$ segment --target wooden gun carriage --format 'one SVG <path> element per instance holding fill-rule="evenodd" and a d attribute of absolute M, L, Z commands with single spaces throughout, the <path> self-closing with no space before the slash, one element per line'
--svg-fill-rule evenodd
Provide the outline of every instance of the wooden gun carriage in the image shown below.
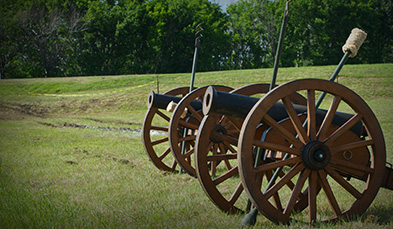
<path fill-rule="evenodd" d="M 288 223 L 292 220 L 317 221 L 335 221 L 341 218 L 357 216 L 364 212 L 370 205 L 381 187 L 393 190 L 393 168 L 387 165 L 385 143 L 381 128 L 373 112 L 364 100 L 349 88 L 333 82 L 347 59 L 355 55 L 366 37 L 363 31 L 354 29 L 343 48 L 344 56 L 329 81 L 318 79 L 300 79 L 276 86 L 275 81 L 285 28 L 289 1 L 287 2 L 271 84 L 251 84 L 235 89 L 224 86 L 209 86 L 193 89 L 193 77 L 190 87 L 176 88 L 162 94 L 151 92 L 148 97 L 148 107 L 143 126 L 142 136 L 146 151 L 151 160 L 157 168 L 167 171 L 178 171 L 177 167 L 198 179 L 203 189 L 212 202 L 220 209 L 228 213 L 249 212 L 243 223 L 251 225 L 255 222 L 258 211 L 275 223 Z M 155 138 L 155 132 L 162 132 L 160 136 Z M 242 197 L 246 192 L 246 200 Z"/>

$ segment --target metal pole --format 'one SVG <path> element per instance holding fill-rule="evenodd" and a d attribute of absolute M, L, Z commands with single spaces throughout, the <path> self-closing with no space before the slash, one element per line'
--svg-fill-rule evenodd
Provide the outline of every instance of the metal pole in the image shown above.
<path fill-rule="evenodd" d="M 195 72 L 196 71 L 197 59 L 198 49 L 200 45 L 200 41 L 199 38 L 196 38 L 195 43 L 195 48 L 193 61 L 192 72 L 190 84 L 190 88 L 189 91 L 191 92 L 194 88 Z"/>
<path fill-rule="evenodd" d="M 348 59 L 351 53 L 352 52 L 348 51 L 344 53 L 344 55 L 336 68 L 334 72 L 329 80 L 333 82 L 336 78 L 341 70 L 343 66 Z M 323 92 L 319 97 L 316 103 L 316 109 L 318 109 L 321 104 L 323 100 L 326 95 L 326 92 Z"/>
<path fill-rule="evenodd" d="M 197 63 L 197 60 L 198 50 L 200 46 L 200 39 L 202 36 L 201 31 L 202 33 L 203 29 L 201 26 L 201 24 L 198 24 L 196 28 L 197 32 L 195 34 L 196 37 L 195 42 L 195 48 L 193 60 L 192 71 L 191 77 L 190 84 L 189 92 L 191 93 L 193 91 L 194 87 L 195 75 Z M 184 140 L 181 144 L 181 151 L 182 155 L 184 155 L 186 150 L 186 143 Z M 183 137 L 187 137 L 188 128 L 184 128 L 183 131 Z M 182 173 L 182 169 L 180 166 L 179 173 Z"/>
<path fill-rule="evenodd" d="M 280 57 L 282 52 L 282 48 L 285 36 L 285 32 L 288 19 L 289 11 L 289 3 L 293 0 L 290 0 L 286 2 L 283 19 L 280 32 L 278 45 L 274 63 L 272 78 L 269 90 L 272 90 L 274 87 L 276 83 L 277 74 L 278 70 Z"/>
<path fill-rule="evenodd" d="M 202 36 L 201 31 L 202 33 L 203 29 L 201 26 L 201 24 L 198 24 L 196 28 L 197 32 L 195 34 L 196 37 L 195 42 L 195 48 L 193 60 L 192 71 L 190 85 L 189 93 L 190 92 L 194 89 L 195 71 L 196 73 L 197 60 L 198 50 L 200 46 L 200 39 Z"/>
<path fill-rule="evenodd" d="M 273 68 L 273 72 L 271 81 L 269 89 L 269 91 L 273 89 L 276 83 L 277 74 L 278 72 L 279 62 L 281 55 L 285 36 L 285 32 L 288 19 L 289 11 L 289 3 L 293 0 L 287 0 L 285 7 L 282 23 L 280 31 L 279 40 Z M 241 224 L 245 226 L 251 226 L 255 225 L 257 216 L 258 210 L 254 207 L 250 212 L 246 214 L 244 218 L 242 219 Z M 261 157 L 261 150 L 257 150 L 257 155 L 256 159 Z M 275 173 L 270 181 L 274 180 L 275 180 L 274 175 L 276 175 Z M 248 207 L 250 204 L 250 200 L 248 200 Z"/>

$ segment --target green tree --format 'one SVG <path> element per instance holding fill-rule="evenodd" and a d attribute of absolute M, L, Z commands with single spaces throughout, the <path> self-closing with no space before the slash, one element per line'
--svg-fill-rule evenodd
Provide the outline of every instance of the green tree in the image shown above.
<path fill-rule="evenodd" d="M 385 61 L 385 57 L 391 48 L 392 40 L 392 30 L 389 26 L 386 4 L 383 4 L 384 0 L 357 0 L 353 1 L 339 0 L 298 0 L 292 2 L 290 6 L 291 10 L 288 28 L 287 45 L 283 55 L 283 64 L 287 66 L 292 66 L 296 63 L 300 65 L 318 65 L 337 64 L 342 55 L 341 48 L 353 28 L 357 27 L 367 32 L 368 36 L 357 57 L 349 60 L 349 63 L 379 63 Z"/>
<path fill-rule="evenodd" d="M 349 60 L 349 63 L 370 63 L 391 62 L 393 58 L 393 49 L 392 45 L 393 33 L 392 17 L 393 5 L 391 0 L 356 0 L 352 1 L 342 0 L 298 0 L 290 2 L 290 9 L 289 18 L 282 56 L 280 62 L 282 66 L 295 66 L 318 65 L 337 64 L 342 55 L 341 48 L 353 28 L 357 27 L 367 32 L 368 37 L 357 57 Z M 229 59 L 232 68 L 250 68 L 270 66 L 271 61 L 274 56 L 279 31 L 286 0 L 273 1 L 253 0 L 241 0 L 236 4 L 229 7 L 228 12 L 230 19 L 230 31 L 232 35 L 232 55 Z"/>
<path fill-rule="evenodd" d="M 143 53 L 146 48 L 146 32 L 148 20 L 144 20 L 145 8 L 143 1 L 137 1 L 95 1 L 91 3 L 85 17 L 87 28 L 80 39 L 80 54 L 79 59 L 83 74 L 94 75 L 119 74 L 126 73 L 137 73 L 142 72 L 146 69 L 145 65 L 141 59 Z"/>
<path fill-rule="evenodd" d="M 274 53 L 276 47 L 279 28 L 276 27 L 279 14 L 276 13 L 276 5 L 274 2 L 267 0 L 240 0 L 237 4 L 233 4 L 228 7 L 227 11 L 229 15 L 229 30 L 232 38 L 231 47 L 232 48 L 230 57 L 228 59 L 228 66 L 233 69 L 269 67 L 273 65 Z"/>
<path fill-rule="evenodd" d="M 73 35 L 75 31 L 78 31 L 78 27 L 81 17 L 76 7 L 70 7 L 76 2 L 66 1 L 67 5 L 66 10 L 60 5 L 52 4 L 56 1 L 11 1 L 7 0 L 7 4 L 2 4 L 3 9 L 2 20 L 4 22 L 1 27 L 2 33 L 0 40 L 1 44 L 1 74 L 13 77 L 26 77 L 59 76 L 66 75 L 68 70 L 74 64 L 70 64 L 73 60 L 70 51 L 74 42 Z"/>
<path fill-rule="evenodd" d="M 223 68 L 222 60 L 224 59 L 228 51 L 229 44 L 227 35 L 225 34 L 226 28 L 226 18 L 224 13 L 220 10 L 219 6 L 211 3 L 207 0 L 153 0 L 148 3 L 149 14 L 153 21 L 154 30 L 149 34 L 150 40 L 150 46 L 155 51 L 156 61 L 158 72 L 191 72 L 193 55 L 194 51 L 195 29 L 198 24 L 202 24 L 204 30 L 202 33 L 201 45 L 198 56 L 198 65 L 197 70 L 202 71 L 213 70 Z"/>
<path fill-rule="evenodd" d="M 153 0 L 151 1 L 95 1 L 90 4 L 85 19 L 87 23 L 87 30 L 81 39 L 80 46 L 81 53 L 80 58 L 80 63 L 85 74 L 121 74 L 163 72 L 187 72 L 191 70 L 194 48 L 195 26 L 201 22 L 204 29 L 201 48 L 199 55 L 198 70 L 202 71 L 218 69 L 227 51 L 229 45 L 225 30 L 225 15 L 220 11 L 219 7 L 206 0 Z"/>

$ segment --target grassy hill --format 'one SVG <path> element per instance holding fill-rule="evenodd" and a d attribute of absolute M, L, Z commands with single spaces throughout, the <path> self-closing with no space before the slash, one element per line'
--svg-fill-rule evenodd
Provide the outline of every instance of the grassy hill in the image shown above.
<path fill-rule="evenodd" d="M 243 215 L 227 215 L 216 208 L 205 195 L 197 180 L 185 174 L 170 174 L 159 171 L 149 160 L 144 150 L 140 135 L 145 112 L 147 95 L 150 90 L 162 93 L 175 87 L 188 86 L 190 81 L 190 74 L 104 76 L 0 80 L 0 216 L 1 228 L 24 227 L 112 227 L 150 228 L 155 227 L 238 228 Z M 384 133 L 387 151 L 387 161 L 393 162 L 393 89 L 393 64 L 378 64 L 374 65 L 345 65 L 338 78 L 338 82 L 352 89 L 366 101 L 377 116 Z M 343 228 L 354 227 L 369 228 L 382 227 L 392 228 L 393 192 L 381 189 L 370 207 L 362 216 L 350 221 L 343 221 L 334 226 Z M 272 69 L 256 69 L 252 70 L 226 71 L 197 73 L 195 83 L 197 87 L 215 84 L 227 85 L 234 88 L 253 83 L 270 83 Z M 295 79 L 308 78 L 329 79 L 336 66 L 322 66 L 324 67 L 280 68 L 277 83 L 281 84 Z M 257 227 L 276 227 L 273 223 L 259 215 Z M 309 225 L 294 222 L 293 227 L 305 227 Z M 333 227 L 333 225 L 321 223 L 316 227 Z"/>

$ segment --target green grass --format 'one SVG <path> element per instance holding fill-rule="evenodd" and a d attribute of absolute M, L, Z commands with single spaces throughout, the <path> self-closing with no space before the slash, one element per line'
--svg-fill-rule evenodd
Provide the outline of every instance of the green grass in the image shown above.
<path fill-rule="evenodd" d="M 123 228 L 239 228 L 242 215 L 227 215 L 216 208 L 205 195 L 197 180 L 185 174 L 172 174 L 159 171 L 147 158 L 139 132 L 123 131 L 119 128 L 137 130 L 141 128 L 146 108 L 147 93 L 151 90 L 157 91 L 155 75 L 127 75 L 125 76 L 110 76 L 0 80 L 0 228 L 18 228 L 22 227 L 43 228 L 55 227 L 92 228 L 100 227 Z M 387 151 L 387 161 L 393 162 L 393 89 L 393 64 L 379 64 L 377 65 L 345 65 L 340 74 L 339 82 L 357 92 L 369 105 L 377 116 L 384 133 Z M 341 221 L 334 225 L 326 223 L 318 223 L 314 227 L 329 228 L 393 228 L 393 222 L 393 191 L 381 189 L 369 209 L 355 220 Z M 215 84 L 222 84 L 236 88 L 251 83 L 270 83 L 271 69 L 246 70 L 196 73 L 196 86 Z M 336 66 L 322 66 L 324 67 L 279 68 L 278 84 L 301 78 L 315 78 L 328 79 Z M 191 74 L 167 74 L 159 75 L 160 93 L 179 86 L 188 86 Z M 263 216 L 259 216 L 257 226 L 272 228 L 277 226 Z M 311 226 L 303 223 L 292 223 L 291 228 L 302 228 Z"/>

